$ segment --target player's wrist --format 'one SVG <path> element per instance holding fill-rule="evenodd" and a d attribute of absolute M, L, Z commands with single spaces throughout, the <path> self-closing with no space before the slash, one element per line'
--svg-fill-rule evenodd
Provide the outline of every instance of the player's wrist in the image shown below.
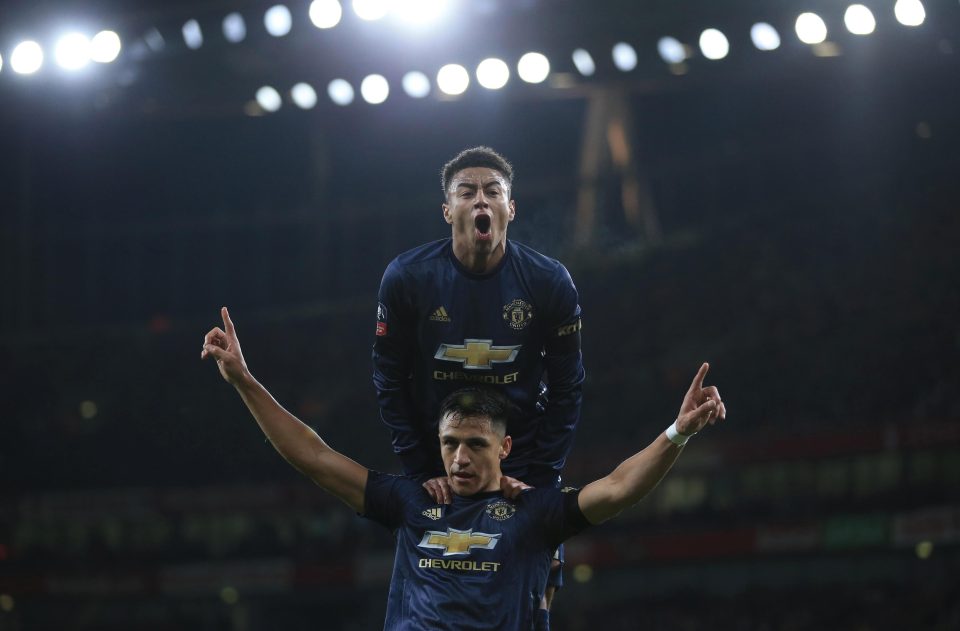
<path fill-rule="evenodd" d="M 235 389 L 241 393 L 248 393 L 260 386 L 259 382 L 255 379 L 250 371 L 244 366 L 240 372 L 231 382 Z"/>
<path fill-rule="evenodd" d="M 674 444 L 678 446 L 684 446 L 690 438 L 696 434 L 696 432 L 685 434 L 680 432 L 677 423 L 679 419 L 676 419 L 665 431 L 666 437 Z"/>

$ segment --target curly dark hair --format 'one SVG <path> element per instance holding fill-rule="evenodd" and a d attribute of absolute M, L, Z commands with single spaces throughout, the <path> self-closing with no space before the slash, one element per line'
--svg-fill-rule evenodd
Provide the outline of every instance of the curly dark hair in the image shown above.
<path fill-rule="evenodd" d="M 444 197 L 448 192 L 448 187 L 453 176 L 461 170 L 472 167 L 485 167 L 493 169 L 499 172 L 503 175 L 511 189 L 513 180 L 513 166 L 501 155 L 489 147 L 479 146 L 463 150 L 443 166 L 441 170 L 441 181 Z"/>

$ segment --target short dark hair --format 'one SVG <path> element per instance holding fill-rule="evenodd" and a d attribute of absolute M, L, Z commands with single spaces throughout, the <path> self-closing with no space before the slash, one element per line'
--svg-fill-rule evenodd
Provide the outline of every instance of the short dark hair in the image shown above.
<path fill-rule="evenodd" d="M 482 417 L 489 418 L 493 431 L 502 431 L 506 436 L 509 419 L 515 414 L 515 408 L 505 396 L 499 392 L 490 388 L 479 386 L 469 386 L 451 393 L 441 402 L 439 411 L 438 422 L 448 417 L 459 421 L 470 417 Z"/>
<path fill-rule="evenodd" d="M 441 168 L 442 185 L 444 197 L 448 194 L 448 187 L 453 176 L 461 170 L 472 167 L 487 167 L 498 171 L 503 175 L 511 189 L 513 180 L 513 166 L 501 155 L 489 147 L 479 146 L 463 150 Z"/>

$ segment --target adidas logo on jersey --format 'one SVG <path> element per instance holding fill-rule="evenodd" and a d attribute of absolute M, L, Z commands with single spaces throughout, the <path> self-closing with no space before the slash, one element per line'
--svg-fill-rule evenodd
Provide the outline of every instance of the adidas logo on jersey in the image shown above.
<path fill-rule="evenodd" d="M 442 509 L 440 507 L 428 509 L 422 512 L 423 515 L 435 521 L 440 519 L 442 515 Z"/>
<path fill-rule="evenodd" d="M 442 322 L 450 322 L 451 320 L 444 306 L 440 306 L 437 310 L 430 315 L 428 319 L 431 321 Z"/>

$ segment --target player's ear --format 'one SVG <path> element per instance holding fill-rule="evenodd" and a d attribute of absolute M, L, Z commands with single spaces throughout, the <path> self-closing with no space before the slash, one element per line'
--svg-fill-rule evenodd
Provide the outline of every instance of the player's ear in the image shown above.
<path fill-rule="evenodd" d="M 505 436 L 501 443 L 499 454 L 499 459 L 502 460 L 506 458 L 509 454 L 512 448 L 512 439 L 509 435 Z"/>
<path fill-rule="evenodd" d="M 443 215 L 445 220 L 448 224 L 453 224 L 452 216 L 450 208 L 448 204 L 444 203 L 442 206 Z"/>
<path fill-rule="evenodd" d="M 515 217 L 516 209 L 516 204 L 514 199 L 509 200 L 509 221 L 513 221 Z"/>

